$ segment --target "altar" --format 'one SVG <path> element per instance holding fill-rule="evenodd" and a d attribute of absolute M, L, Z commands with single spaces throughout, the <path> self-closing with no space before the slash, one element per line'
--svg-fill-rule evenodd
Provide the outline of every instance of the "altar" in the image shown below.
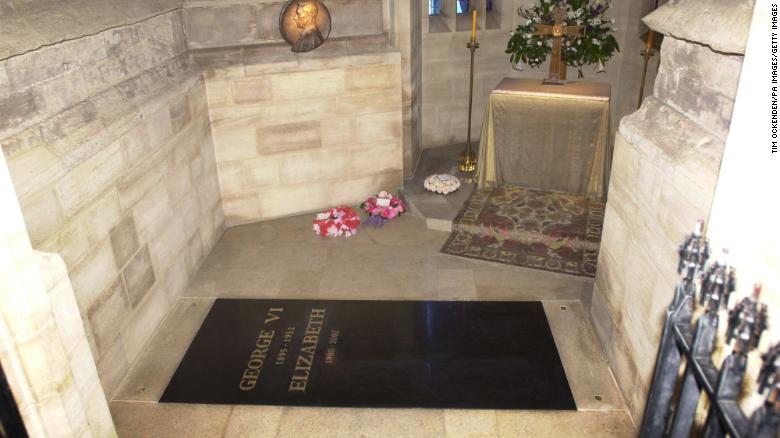
<path fill-rule="evenodd" d="M 543 85 L 539 79 L 518 79 L 506 78 L 491 92 L 483 122 L 477 166 L 477 182 L 480 187 L 490 188 L 505 183 L 537 189 L 585 195 L 592 200 L 603 200 L 606 195 L 608 168 L 608 152 L 610 85 L 601 83 L 589 82 L 573 82 L 566 85 Z"/>

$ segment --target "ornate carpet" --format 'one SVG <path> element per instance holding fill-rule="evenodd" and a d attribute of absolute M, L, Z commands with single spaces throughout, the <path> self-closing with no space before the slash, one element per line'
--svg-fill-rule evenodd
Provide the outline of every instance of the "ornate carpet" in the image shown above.
<path fill-rule="evenodd" d="M 591 277 L 595 276 L 604 212 L 604 203 L 590 200 L 582 196 L 531 189 L 512 185 L 504 185 L 491 189 L 476 189 L 454 221 L 452 233 L 442 248 L 443 253 L 488 261 L 569 274 Z"/>

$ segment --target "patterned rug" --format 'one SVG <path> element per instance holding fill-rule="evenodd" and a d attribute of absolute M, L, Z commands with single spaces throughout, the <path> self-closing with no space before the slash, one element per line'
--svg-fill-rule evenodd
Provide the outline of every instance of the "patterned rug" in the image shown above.
<path fill-rule="evenodd" d="M 492 189 L 476 189 L 454 221 L 452 233 L 440 252 L 459 256 L 537 269 L 589 277 L 595 276 L 603 220 L 604 204 L 576 195 L 538 190 L 509 185 L 505 185 Z"/>

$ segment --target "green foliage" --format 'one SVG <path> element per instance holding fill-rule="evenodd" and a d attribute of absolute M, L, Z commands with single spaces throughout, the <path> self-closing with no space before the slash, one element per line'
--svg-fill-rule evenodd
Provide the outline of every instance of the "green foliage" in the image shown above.
<path fill-rule="evenodd" d="M 562 58 L 568 66 L 578 68 L 580 77 L 582 77 L 582 66 L 598 63 L 603 70 L 603 64 L 619 50 L 618 44 L 614 36 L 614 19 L 609 19 L 604 15 L 610 6 L 609 0 L 559 0 L 560 4 L 567 9 L 563 24 L 584 26 L 578 35 L 563 35 L 562 40 Z M 515 64 L 521 62 L 533 68 L 538 68 L 552 52 L 552 35 L 538 36 L 532 35 L 535 30 L 534 24 L 554 24 L 553 10 L 558 0 L 539 0 L 540 4 L 527 9 L 519 8 L 517 13 L 527 20 L 525 24 L 521 24 L 512 32 L 505 52 L 510 55 L 510 63 Z"/>

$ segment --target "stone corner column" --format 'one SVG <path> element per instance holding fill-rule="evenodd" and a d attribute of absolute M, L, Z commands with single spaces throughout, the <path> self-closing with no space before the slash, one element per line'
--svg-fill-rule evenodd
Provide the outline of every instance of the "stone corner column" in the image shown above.
<path fill-rule="evenodd" d="M 0 153 L 0 208 L 3 212 L 0 229 L 0 360 L 29 436 L 83 436 L 110 437 L 117 435 L 103 391 L 64 263 L 58 255 L 40 253 L 33 251 L 4 156 Z"/>
<path fill-rule="evenodd" d="M 665 35 L 660 54 L 660 66 L 653 93 L 645 99 L 640 109 L 621 120 L 616 137 L 602 241 L 591 312 L 591 318 L 635 423 L 640 425 L 652 375 L 665 309 L 671 299 L 678 277 L 676 271 L 676 248 L 698 219 L 708 219 L 730 123 L 753 5 L 753 1 L 709 0 L 680 0 L 666 4 L 643 19 L 650 28 Z"/>

